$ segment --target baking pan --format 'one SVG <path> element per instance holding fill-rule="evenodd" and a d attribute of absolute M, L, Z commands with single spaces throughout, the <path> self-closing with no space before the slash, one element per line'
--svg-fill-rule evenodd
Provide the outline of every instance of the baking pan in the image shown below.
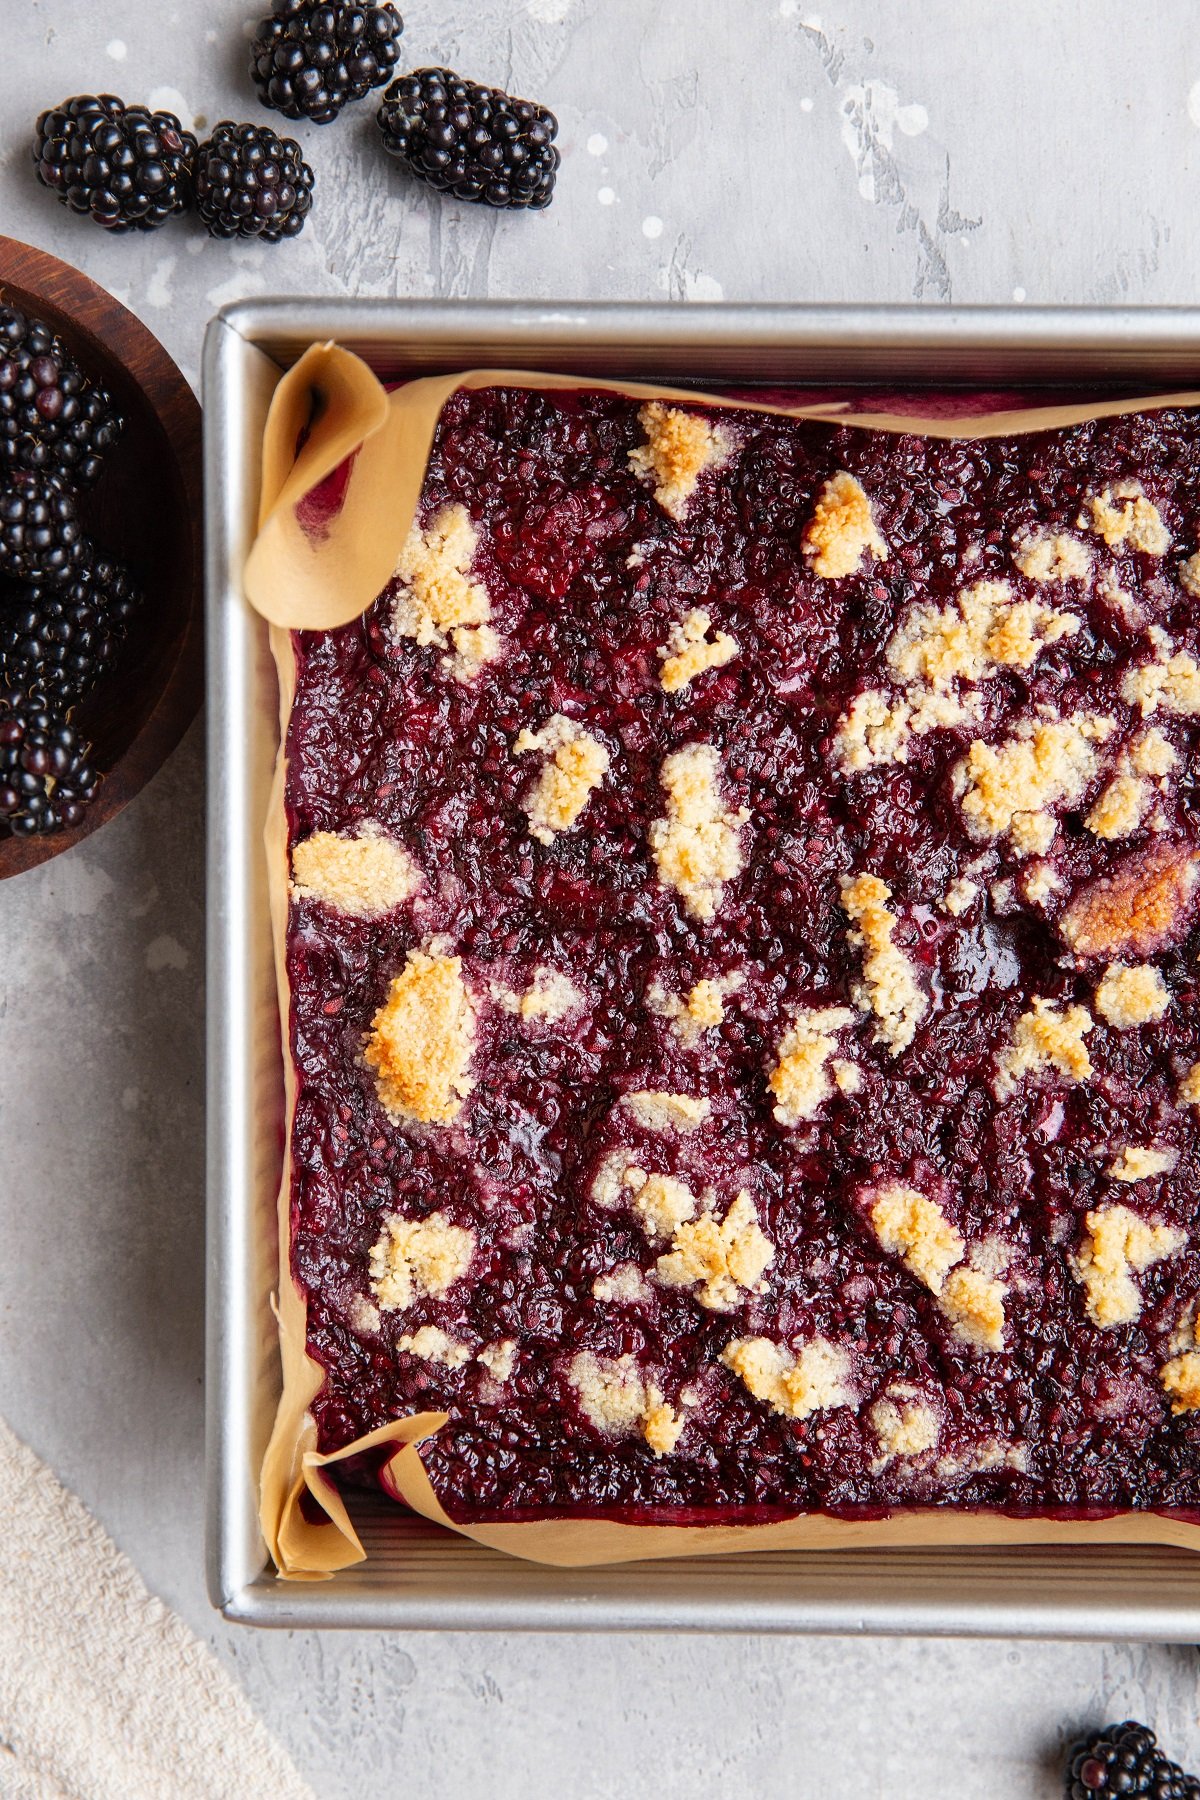
<path fill-rule="evenodd" d="M 257 1476 L 280 1388 L 271 1292 L 276 1282 L 276 1201 L 283 1133 L 282 1071 L 261 839 L 278 731 L 276 682 L 264 624 L 243 601 L 238 578 L 257 518 L 259 442 L 270 397 L 282 373 L 312 342 L 336 337 L 386 376 L 418 376 L 484 364 L 731 386 L 865 384 L 1150 391 L 1200 385 L 1200 310 L 626 305 L 311 300 L 247 301 L 226 309 L 210 324 L 204 353 L 208 644 L 208 1255 L 207 1420 L 208 1582 L 212 1600 L 230 1620 L 276 1626 L 881 1632 L 1200 1640 L 1200 1558 L 1174 1549 L 1125 1546 L 768 1552 L 564 1571 L 518 1562 L 408 1516 L 381 1496 L 350 1497 L 368 1560 L 321 1583 L 279 1582 L 269 1568 L 256 1517 Z"/>

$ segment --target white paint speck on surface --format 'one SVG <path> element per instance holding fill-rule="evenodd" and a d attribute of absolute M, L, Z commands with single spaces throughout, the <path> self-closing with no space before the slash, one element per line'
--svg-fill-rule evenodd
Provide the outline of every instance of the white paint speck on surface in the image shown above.
<path fill-rule="evenodd" d="M 155 973 L 168 969 L 179 971 L 187 968 L 190 960 L 189 951 L 171 934 L 163 934 L 150 941 L 145 953 L 145 963 L 148 970 Z"/>
<path fill-rule="evenodd" d="M 1020 286 L 1015 286 L 1012 291 L 1012 298 L 1015 303 L 1023 303 L 1026 299 L 1026 291 L 1024 287 Z"/>
<path fill-rule="evenodd" d="M 177 116 L 184 125 L 188 125 L 193 117 L 192 108 L 178 88 L 171 86 L 160 86 L 151 90 L 147 97 L 146 105 L 153 111 L 167 111 Z"/>
<path fill-rule="evenodd" d="M 654 215 L 649 215 L 642 220 L 642 233 L 648 239 L 654 240 L 662 236 L 664 228 L 662 219 Z"/>
<path fill-rule="evenodd" d="M 858 171 L 858 192 L 863 199 L 873 203 L 879 199 L 880 164 L 893 152 L 896 131 L 907 137 L 919 136 L 927 130 L 929 121 L 926 109 L 918 103 L 902 104 L 897 90 L 883 81 L 848 82 L 843 91 L 841 133 L 842 142 L 854 160 Z"/>
<path fill-rule="evenodd" d="M 810 113 L 813 111 L 814 103 L 811 97 L 806 96 L 801 98 L 799 103 L 801 112 Z"/>
<path fill-rule="evenodd" d="M 527 12 L 537 22 L 551 24 L 560 24 L 565 20 L 570 9 L 571 0 L 527 0 Z"/>
<path fill-rule="evenodd" d="M 1187 108 L 1189 119 L 1194 126 L 1200 127 L 1200 80 L 1190 86 L 1187 102 Z"/>
<path fill-rule="evenodd" d="M 150 276 L 146 291 L 146 304 L 159 310 L 173 305 L 174 296 L 171 281 L 172 275 L 178 260 L 176 256 L 163 257 Z"/>
<path fill-rule="evenodd" d="M 604 134 L 596 132 L 590 135 L 585 146 L 589 155 L 596 157 L 602 156 L 608 148 L 608 141 Z"/>
<path fill-rule="evenodd" d="M 614 190 L 608 186 L 603 186 L 597 192 L 597 199 L 600 204 L 604 206 L 609 206 L 613 204 L 616 198 Z"/>
<path fill-rule="evenodd" d="M 267 284 L 262 275 L 248 271 L 236 273 L 227 280 L 208 290 L 205 297 L 212 307 L 218 309 L 239 299 L 263 292 Z"/>
<path fill-rule="evenodd" d="M 106 53 L 112 60 L 120 62 L 127 58 L 127 46 L 123 40 L 114 37 L 106 46 Z"/>
<path fill-rule="evenodd" d="M 896 115 L 896 123 L 902 134 L 911 137 L 920 135 L 928 129 L 929 119 L 927 109 L 917 102 L 898 108 Z"/>

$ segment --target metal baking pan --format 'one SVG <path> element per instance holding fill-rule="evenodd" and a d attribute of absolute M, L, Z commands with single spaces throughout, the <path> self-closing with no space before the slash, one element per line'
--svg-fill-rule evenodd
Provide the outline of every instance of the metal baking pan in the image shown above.
<path fill-rule="evenodd" d="M 213 1603 L 231 1620 L 279 1627 L 657 1629 L 991 1634 L 1200 1641 L 1200 1557 L 1167 1548 L 1098 1547 L 768 1552 L 564 1572 L 523 1564 L 407 1516 L 383 1498 L 356 1497 L 351 1505 L 368 1560 L 322 1584 L 280 1583 L 269 1569 L 256 1518 L 257 1474 L 280 1390 L 271 1293 L 276 1281 L 275 1210 L 282 1137 L 282 1081 L 261 840 L 277 734 L 276 682 L 263 624 L 243 602 L 238 577 L 256 520 L 259 446 L 267 407 L 280 374 L 314 341 L 334 338 L 363 355 L 383 376 L 415 376 L 484 364 L 731 385 L 855 384 L 1153 390 L 1200 385 L 1200 309 L 979 309 L 342 301 L 249 301 L 227 308 L 210 324 L 204 356 L 208 614 L 208 1308 L 207 1385 L 208 1582 Z"/>

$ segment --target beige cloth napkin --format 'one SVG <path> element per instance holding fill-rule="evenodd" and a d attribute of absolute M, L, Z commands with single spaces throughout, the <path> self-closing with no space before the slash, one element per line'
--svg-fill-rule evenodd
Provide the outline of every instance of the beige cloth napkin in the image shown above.
<path fill-rule="evenodd" d="M 0 1419 L 0 1795 L 6 1800 L 315 1800 L 311 1790 L 253 1712 L 238 1685 L 177 1615 L 149 1593 L 135 1569 L 81 1504 Z"/>

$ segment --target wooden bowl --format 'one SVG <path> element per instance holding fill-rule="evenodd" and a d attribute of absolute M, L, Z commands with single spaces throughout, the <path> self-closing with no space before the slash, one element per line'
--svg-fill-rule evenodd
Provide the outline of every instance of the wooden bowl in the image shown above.
<path fill-rule="evenodd" d="M 103 677 L 73 717 L 93 745 L 93 764 L 103 778 L 80 826 L 41 837 L 0 836 L 0 880 L 51 859 L 107 823 L 137 794 L 174 748 L 199 709 L 203 688 L 203 612 L 201 411 L 197 400 L 174 362 L 145 326 L 89 277 L 42 250 L 0 236 L 0 300 L 42 319 L 60 335 L 85 372 L 111 393 L 126 422 L 119 441 L 107 457 L 97 486 L 80 497 L 80 513 L 89 535 L 128 564 L 144 597 L 112 677 Z"/>

